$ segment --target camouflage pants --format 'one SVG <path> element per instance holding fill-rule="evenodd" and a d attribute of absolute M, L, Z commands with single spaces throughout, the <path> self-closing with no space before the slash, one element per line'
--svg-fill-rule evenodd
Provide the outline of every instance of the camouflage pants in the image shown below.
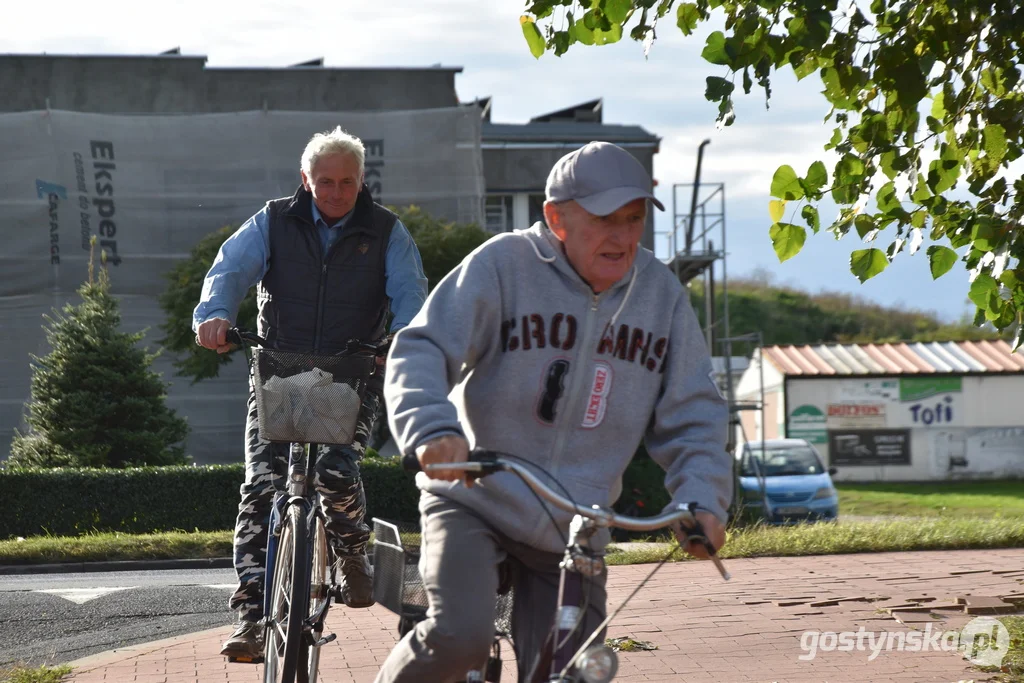
<path fill-rule="evenodd" d="M 276 488 L 283 486 L 288 460 L 288 444 L 267 442 L 259 438 L 257 408 L 254 394 L 250 390 L 246 429 L 245 480 L 240 489 L 241 499 L 234 535 L 234 563 L 239 583 L 228 604 L 243 620 L 260 620 L 263 610 L 263 596 L 269 517 Z M 364 398 L 358 418 L 355 440 L 349 447 L 320 446 L 314 480 L 315 489 L 321 494 L 321 506 L 327 520 L 326 527 L 328 537 L 337 555 L 363 554 L 369 538 L 369 529 L 365 522 L 365 496 L 357 464 L 365 451 L 382 403 L 380 395 L 371 385 Z"/>

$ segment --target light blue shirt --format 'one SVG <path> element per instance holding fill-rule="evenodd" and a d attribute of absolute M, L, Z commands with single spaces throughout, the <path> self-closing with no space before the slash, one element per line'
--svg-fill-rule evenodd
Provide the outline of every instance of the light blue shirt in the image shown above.
<path fill-rule="evenodd" d="M 234 322 L 241 303 L 249 289 L 260 281 L 268 272 L 270 252 L 268 211 L 265 207 L 247 221 L 223 243 L 214 262 L 205 278 L 200 300 L 193 313 L 193 329 L 197 330 L 200 324 L 212 318 L 222 318 Z M 396 220 L 390 236 L 385 257 L 386 294 L 390 300 L 394 318 L 390 330 L 394 332 L 408 325 L 422 306 L 427 296 L 427 282 L 419 252 L 408 230 L 400 220 Z M 332 225 L 328 225 L 313 202 L 311 209 L 325 255 L 352 216 L 352 211 Z"/>

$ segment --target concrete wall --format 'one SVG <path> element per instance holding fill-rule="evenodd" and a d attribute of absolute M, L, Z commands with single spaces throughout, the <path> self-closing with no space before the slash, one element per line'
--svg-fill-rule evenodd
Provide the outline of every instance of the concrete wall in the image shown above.
<path fill-rule="evenodd" d="M 346 69 L 315 67 L 235 69 L 205 67 L 205 57 L 173 56 L 78 56 L 0 55 L 0 112 L 28 111 L 49 108 L 98 113 L 207 113 L 268 109 L 295 111 L 350 111 L 439 108 L 458 105 L 454 80 L 457 68 L 396 69 Z"/>

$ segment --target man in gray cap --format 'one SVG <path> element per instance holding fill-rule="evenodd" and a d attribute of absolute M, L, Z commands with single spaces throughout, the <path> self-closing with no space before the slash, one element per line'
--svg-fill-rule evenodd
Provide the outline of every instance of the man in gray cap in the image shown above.
<path fill-rule="evenodd" d="M 440 282 L 410 325 L 398 333 L 391 351 L 385 390 L 391 431 L 403 453 L 416 453 L 421 464 L 465 461 L 471 446 L 517 455 L 550 474 L 579 506 L 611 505 L 621 492 L 621 477 L 640 442 L 665 472 L 672 505 L 698 503 L 698 519 L 716 548 L 725 543 L 724 522 L 732 488 L 730 456 L 726 452 L 727 407 L 714 382 L 709 355 L 685 289 L 650 251 L 639 247 L 649 201 L 664 211 L 643 168 L 625 149 L 595 141 L 557 161 L 548 178 L 543 224 L 490 239 Z M 423 536 L 420 566 L 429 601 L 427 615 L 392 651 L 376 681 L 457 681 L 486 662 L 491 644 L 500 565 L 509 558 L 514 566 L 513 638 L 522 681 L 548 638 L 558 600 L 559 569 L 571 515 L 545 507 L 513 473 L 497 473 L 470 485 L 460 474 L 427 472 L 417 475 Z M 602 623 L 606 613 L 605 574 L 585 583 L 586 606 L 575 632 L 577 645 Z M 707 557 L 702 547 L 686 547 L 694 556 Z"/>

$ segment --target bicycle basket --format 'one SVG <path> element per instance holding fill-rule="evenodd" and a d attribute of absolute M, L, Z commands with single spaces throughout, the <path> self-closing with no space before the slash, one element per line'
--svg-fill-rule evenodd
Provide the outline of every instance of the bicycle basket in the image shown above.
<path fill-rule="evenodd" d="M 419 527 L 415 524 L 394 523 L 374 518 L 373 573 L 373 596 L 375 601 L 390 611 L 402 617 L 421 618 L 426 614 L 427 598 L 418 564 L 420 554 Z"/>
<path fill-rule="evenodd" d="M 353 441 L 358 416 L 367 381 L 374 367 L 375 358 L 362 356 L 339 357 L 320 354 L 299 353 L 259 348 L 253 350 L 252 371 L 257 407 L 259 434 L 266 441 L 348 445 Z"/>
<path fill-rule="evenodd" d="M 420 555 L 420 529 L 418 524 L 396 523 L 374 518 L 373 573 L 373 596 L 375 601 L 387 609 L 403 618 L 418 621 L 425 618 L 428 605 L 426 593 L 418 566 Z M 508 636 L 511 632 L 511 621 L 514 592 L 512 588 L 505 593 L 496 595 L 495 626 L 496 634 Z"/>

